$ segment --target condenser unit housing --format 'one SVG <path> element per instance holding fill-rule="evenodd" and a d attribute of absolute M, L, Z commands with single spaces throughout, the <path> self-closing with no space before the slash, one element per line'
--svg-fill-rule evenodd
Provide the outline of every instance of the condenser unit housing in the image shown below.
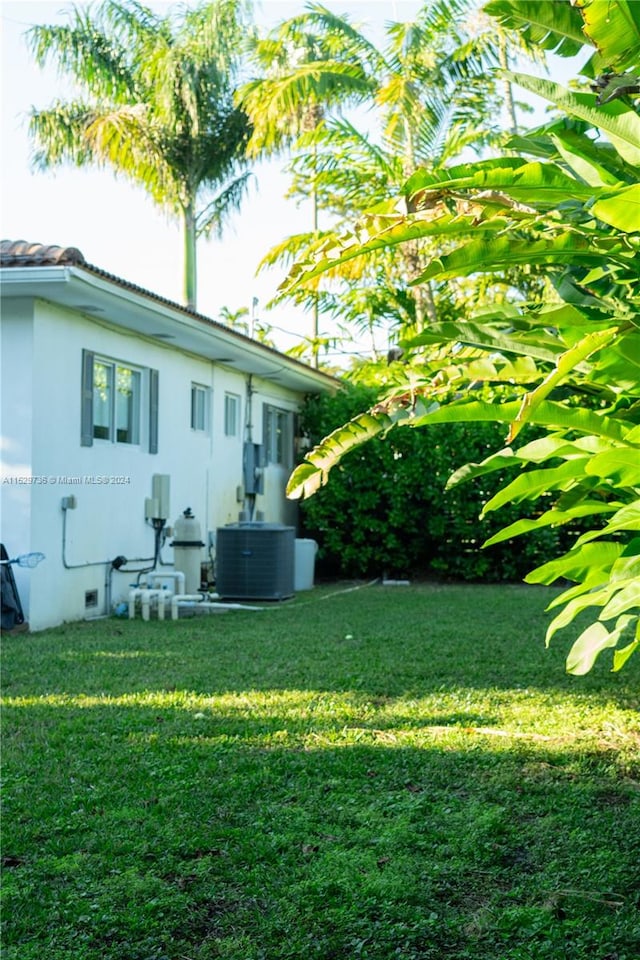
<path fill-rule="evenodd" d="M 216 536 L 216 591 L 222 599 L 253 599 L 280 600 L 293 596 L 294 589 L 295 528 L 276 524 L 253 522 L 241 522 L 218 528 Z"/>

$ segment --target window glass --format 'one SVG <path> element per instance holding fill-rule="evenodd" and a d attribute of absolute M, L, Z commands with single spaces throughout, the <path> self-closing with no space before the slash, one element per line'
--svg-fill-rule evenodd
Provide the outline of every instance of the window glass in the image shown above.
<path fill-rule="evenodd" d="M 270 406 L 265 406 L 264 440 L 267 462 L 279 464 L 289 467 L 292 463 L 292 416 L 291 412 Z"/>
<path fill-rule="evenodd" d="M 93 380 L 93 437 L 100 439 L 111 439 L 111 422 L 113 387 L 113 366 L 97 359 L 94 361 Z"/>
<path fill-rule="evenodd" d="M 198 431 L 206 431 L 208 427 L 207 416 L 209 391 L 206 387 L 196 384 L 192 384 L 191 391 L 191 428 Z"/>
<path fill-rule="evenodd" d="M 140 371 L 101 359 L 95 358 L 93 365 L 93 438 L 125 443 L 138 444 L 139 440 L 141 377 Z"/>
<path fill-rule="evenodd" d="M 228 393 L 225 396 L 224 419 L 224 431 L 226 436 L 239 436 L 239 430 L 240 396 Z"/>
<path fill-rule="evenodd" d="M 125 367 L 116 366 L 116 404 L 115 417 L 117 442 L 134 444 L 139 442 L 140 377 L 140 373 Z"/>

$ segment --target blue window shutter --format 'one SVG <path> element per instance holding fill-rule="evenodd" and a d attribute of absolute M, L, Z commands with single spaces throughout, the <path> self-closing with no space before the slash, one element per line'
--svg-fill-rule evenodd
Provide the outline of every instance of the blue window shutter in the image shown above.
<path fill-rule="evenodd" d="M 81 398 L 81 446 L 93 446 L 93 386 L 94 352 L 87 350 L 82 350 Z"/>
<path fill-rule="evenodd" d="M 154 454 L 158 454 L 158 420 L 159 392 L 159 371 L 151 368 L 149 371 L 149 453 Z"/>

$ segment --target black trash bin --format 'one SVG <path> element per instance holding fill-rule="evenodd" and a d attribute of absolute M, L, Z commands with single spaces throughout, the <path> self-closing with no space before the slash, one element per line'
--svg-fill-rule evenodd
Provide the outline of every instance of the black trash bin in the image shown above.
<path fill-rule="evenodd" d="M 0 544 L 0 576 L 1 610 L 1 624 L 2 630 L 9 630 L 24 623 L 24 616 L 12 568 L 8 562 L 9 558 L 4 544 Z"/>

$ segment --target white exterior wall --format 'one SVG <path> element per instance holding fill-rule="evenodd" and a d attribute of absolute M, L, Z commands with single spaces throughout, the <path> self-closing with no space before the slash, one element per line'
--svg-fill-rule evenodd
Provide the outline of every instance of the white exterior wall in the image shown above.
<path fill-rule="evenodd" d="M 145 499 L 152 496 L 152 474 L 169 474 L 171 482 L 169 525 L 189 506 L 200 523 L 205 544 L 208 532 L 237 519 L 243 504 L 237 501 L 237 487 L 243 483 L 242 460 L 248 377 L 242 373 L 176 350 L 161 342 L 141 337 L 49 303 L 36 300 L 31 323 L 21 304 L 21 316 L 5 309 L 3 320 L 3 387 L 11 398 L 3 410 L 13 410 L 8 435 L 8 465 L 34 478 L 29 486 L 3 485 L 3 507 L 13 519 L 2 527 L 8 548 L 15 552 L 41 550 L 47 559 L 34 571 L 20 571 L 19 592 L 32 630 L 106 612 L 106 563 L 121 554 L 129 559 L 129 569 L 149 565 L 136 559 L 153 557 L 154 531 L 144 518 Z M 159 370 L 158 454 L 148 453 L 146 388 L 141 393 L 141 445 L 113 443 L 94 439 L 93 446 L 81 446 L 81 363 L 83 350 L 144 369 Z M 301 398 L 292 391 L 253 377 L 253 442 L 262 442 L 263 402 L 295 412 Z M 293 514 L 282 493 L 288 469 L 272 466 L 265 473 L 265 495 L 257 497 L 256 506 L 270 522 L 291 522 Z M 192 382 L 209 387 L 211 404 L 208 433 L 196 432 L 190 427 Z M 226 390 L 241 397 L 240 436 L 224 437 L 224 397 Z M 111 604 L 125 598 L 136 573 L 113 573 Z M 78 508 L 66 510 L 66 562 L 75 569 L 65 569 L 62 558 L 63 522 L 62 497 L 74 495 Z M 98 590 L 98 607 L 85 608 L 85 591 Z M 167 542 L 162 553 L 163 561 L 172 561 L 172 551 Z M 90 482 L 97 477 L 110 478 L 106 483 Z"/>
<path fill-rule="evenodd" d="M 0 361 L 1 385 L 0 400 L 2 445 L 0 466 L 1 482 L 0 503 L 0 537 L 11 557 L 38 549 L 32 544 L 30 507 L 31 489 L 28 485 L 20 485 L 14 481 L 31 475 L 33 405 L 33 312 L 31 303 L 16 300 L 9 303 L 0 326 Z M 28 610 L 30 584 L 33 573 L 14 566 L 13 571 L 23 607 Z"/>

